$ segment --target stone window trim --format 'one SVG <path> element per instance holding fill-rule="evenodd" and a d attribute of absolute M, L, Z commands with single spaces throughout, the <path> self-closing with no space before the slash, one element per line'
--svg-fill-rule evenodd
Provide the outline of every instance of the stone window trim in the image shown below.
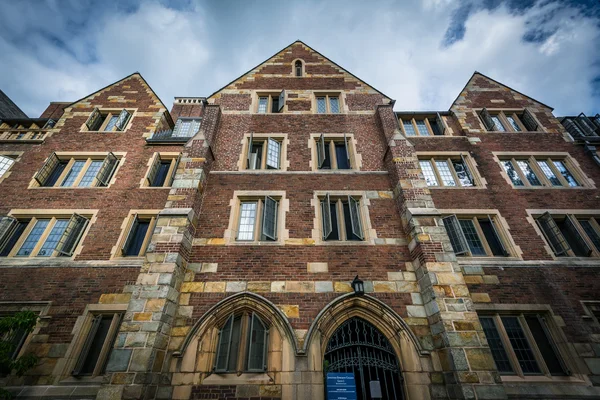
<path fill-rule="evenodd" d="M 310 204 L 314 207 L 315 216 L 313 222 L 313 227 L 311 236 L 314 241 L 315 245 L 334 246 L 356 246 L 375 245 L 377 237 L 376 229 L 372 228 L 369 212 L 369 207 L 371 204 L 366 191 L 343 191 L 335 190 L 329 191 L 322 190 L 313 192 L 313 197 Z M 321 204 L 321 200 L 328 194 L 332 200 L 334 199 L 346 198 L 351 195 L 355 200 L 359 201 L 360 207 L 360 216 L 363 235 L 364 239 L 360 241 L 356 240 L 323 240 L 323 233 Z"/>
<path fill-rule="evenodd" d="M 102 372 L 106 365 L 115 340 L 117 336 L 121 319 L 114 319 L 111 325 L 109 333 L 106 342 L 111 342 L 110 345 L 106 344 L 103 348 L 98 361 L 98 366 L 92 375 L 84 375 L 76 377 L 72 375 L 91 329 L 94 318 L 99 315 L 104 315 L 123 316 L 127 310 L 128 304 L 125 303 L 121 304 L 88 304 L 82 314 L 77 319 L 73 327 L 72 332 L 73 338 L 69 345 L 64 357 L 63 362 L 58 363 L 53 375 L 58 375 L 60 383 L 90 382 L 88 383 L 102 383 L 103 378 Z"/>
<path fill-rule="evenodd" d="M 144 177 L 140 182 L 140 188 L 145 189 L 158 189 L 171 188 L 172 184 L 175 179 L 175 174 L 178 168 L 181 158 L 182 152 L 155 152 L 152 157 L 148 160 L 146 174 L 145 172 Z M 170 161 L 170 165 L 166 175 L 166 177 L 162 186 L 151 186 L 151 182 L 152 176 L 156 174 L 156 169 L 158 165 L 165 161 Z"/>
<path fill-rule="evenodd" d="M 54 152 L 44 161 L 44 165 L 33 176 L 29 183 L 28 189 L 45 190 L 55 190 L 59 189 L 70 190 L 74 189 L 79 190 L 88 189 L 109 189 L 115 182 L 119 170 L 124 163 L 126 159 L 127 152 Z M 106 186 L 78 186 L 92 162 L 104 160 L 109 156 L 110 153 L 117 159 L 117 163 Z M 36 180 L 36 176 L 41 169 L 44 168 L 49 159 L 54 155 L 61 161 L 68 161 L 68 163 L 56 181 L 55 185 L 51 186 L 43 186 Z M 68 186 L 60 186 L 71 170 L 75 162 L 85 160 L 85 164 L 81 169 L 72 185 Z M 94 178 L 92 183 L 98 183 L 98 179 Z"/>
<path fill-rule="evenodd" d="M 423 137 L 445 137 L 452 136 L 452 129 L 448 127 L 447 123 L 440 113 L 434 113 L 430 114 L 408 115 L 400 115 L 396 114 L 397 121 L 403 135 L 408 138 Z M 417 121 L 424 121 L 424 129 L 426 129 L 427 134 L 423 134 L 419 128 Z M 411 127 L 412 127 L 412 131 L 408 132 L 405 123 Z M 436 128 L 434 129 L 430 120 L 434 120 Z"/>
<path fill-rule="evenodd" d="M 600 258 L 600 250 L 598 250 L 583 229 L 579 220 L 582 219 L 600 218 L 600 210 L 554 209 L 527 209 L 527 221 L 532 225 L 539 237 L 543 240 L 544 246 L 548 254 L 555 260 L 559 260 L 568 263 L 573 260 L 588 261 L 595 259 Z M 544 234 L 537 221 L 538 218 L 545 214 L 546 212 L 554 218 L 559 218 L 570 217 L 570 218 L 583 240 L 591 250 L 591 255 L 588 257 L 575 256 L 570 249 L 566 256 L 560 256 L 556 255 L 545 234 Z"/>
<path fill-rule="evenodd" d="M 116 245 L 111 248 L 111 259 L 127 259 L 129 260 L 144 257 L 150 243 L 154 230 L 158 216 L 162 209 L 132 209 L 124 219 L 121 225 L 121 232 Z M 127 256 L 123 255 L 123 249 L 126 244 L 127 238 L 131 230 L 136 218 L 150 222 L 138 256 Z"/>
<path fill-rule="evenodd" d="M 483 132 L 498 133 L 516 133 L 539 132 L 544 132 L 543 127 L 533 113 L 527 108 L 475 108 L 473 110 L 479 119 Z M 488 127 L 485 121 L 485 113 L 491 117 L 497 117 L 504 130 L 493 129 L 496 127 Z M 513 126 L 509 118 L 516 123 L 518 130 Z M 527 126 L 536 128 L 533 130 L 529 130 Z M 527 119 L 528 123 L 523 120 Z M 523 115 L 527 113 L 527 117 Z"/>
<path fill-rule="evenodd" d="M 582 315 L 582 319 L 596 324 L 600 326 L 600 300 L 595 301 L 593 300 L 579 300 L 585 313 Z"/>
<path fill-rule="evenodd" d="M 434 160 L 438 161 L 463 159 L 472 177 L 474 185 L 469 187 L 459 185 L 455 186 L 427 186 L 431 189 L 467 189 L 471 190 L 476 189 L 487 189 L 487 180 L 480 175 L 478 168 L 478 164 L 475 158 L 467 151 L 444 151 L 428 152 L 418 151 L 416 153 L 419 160 L 427 160 L 431 161 Z M 455 172 L 452 168 L 453 175 L 455 182 L 459 182 Z M 438 183 L 442 182 L 439 174 L 435 176 L 438 178 Z"/>
<path fill-rule="evenodd" d="M 253 114 L 268 115 L 279 115 L 287 113 L 287 108 L 286 104 L 287 96 L 286 91 L 280 89 L 278 90 L 258 90 L 253 92 L 251 108 Z M 263 113 L 259 112 L 260 100 L 261 97 L 267 97 L 268 101 L 266 107 L 266 112 Z M 279 112 L 272 112 L 274 98 L 277 98 L 278 102 L 281 100 L 283 101 L 283 106 L 279 103 Z"/>
<path fill-rule="evenodd" d="M 346 106 L 346 93 L 342 91 L 313 91 L 313 95 L 311 97 L 311 113 L 319 115 L 331 115 L 348 114 L 348 109 Z M 326 111 L 325 113 L 319 113 L 317 107 L 317 98 L 321 97 L 325 97 Z M 339 112 L 335 113 L 335 112 L 332 113 L 330 109 L 330 98 L 338 98 L 338 104 Z"/>
<path fill-rule="evenodd" d="M 311 153 L 311 158 L 309 164 L 310 170 L 314 172 L 330 174 L 331 173 L 348 173 L 359 172 L 362 166 L 362 155 L 357 150 L 357 140 L 353 133 L 311 133 L 308 142 L 308 147 Z M 323 135 L 325 141 L 328 142 L 343 142 L 345 138 L 346 140 L 350 161 L 350 169 L 342 169 L 338 170 L 332 163 L 332 169 L 319 169 L 318 161 L 319 159 L 317 152 L 317 141 L 320 140 L 321 135 Z"/>
<path fill-rule="evenodd" d="M 14 218 L 18 220 L 30 220 L 18 239 L 14 244 L 8 256 L 4 257 L 0 257 L 0 260 L 5 260 L 3 264 L 7 262 L 19 262 L 16 260 L 29 259 L 37 259 L 46 260 L 50 258 L 58 257 L 57 249 L 53 250 L 52 255 L 48 257 L 36 256 L 50 234 L 56 220 L 61 219 L 69 219 L 75 215 L 83 216 L 87 221 L 74 248 L 71 256 L 63 256 L 58 258 L 63 259 L 74 260 L 81 252 L 86 238 L 92 226 L 97 220 L 97 215 L 99 210 L 83 209 L 38 209 L 34 210 L 26 209 L 12 209 L 6 215 Z M 16 256 L 17 253 L 29 235 L 29 234 L 39 219 L 48 219 L 50 222 L 38 240 L 30 255 L 26 256 Z"/>
<path fill-rule="evenodd" d="M 90 113 L 80 113 L 88 118 L 86 120 L 80 127 L 80 132 L 102 133 L 113 132 L 127 132 L 131 127 L 134 119 L 137 113 L 138 108 L 129 108 L 131 107 L 121 108 L 95 107 Z M 110 131 L 106 131 L 105 129 L 112 116 L 119 116 L 122 111 L 127 111 L 129 114 L 123 129 L 119 130 L 113 127 Z M 92 115 L 95 111 L 99 112 L 103 122 L 97 130 L 90 130 L 88 127 L 88 123 Z"/>
<path fill-rule="evenodd" d="M 484 261 L 495 260 L 509 261 L 516 260 L 522 260 L 523 253 L 520 247 L 515 242 L 510 232 L 511 228 L 506 220 L 497 209 L 439 209 L 438 211 L 442 217 L 453 215 L 460 219 L 466 218 L 470 219 L 491 217 L 494 223 L 495 231 L 508 255 L 504 256 L 489 255 L 491 251 L 488 244 L 483 244 L 485 250 L 488 255 L 484 256 L 471 256 L 469 252 L 465 257 L 459 256 L 459 260 L 467 259 Z M 478 225 L 476 225 L 478 236 L 481 238 L 485 236 Z M 450 243 L 447 251 L 454 251 Z M 439 222 L 442 227 L 443 225 L 441 218 Z"/>
<path fill-rule="evenodd" d="M 33 330 L 26 336 L 22 342 L 18 351 L 14 356 L 17 358 L 25 354 L 28 346 L 34 336 L 39 334 L 41 328 L 46 326 L 51 318 L 52 317 L 48 315 L 52 302 L 48 301 L 26 301 L 20 302 L 4 301 L 0 301 L 0 315 L 5 316 L 14 314 L 21 311 L 32 311 L 38 315 L 39 319 Z"/>
<path fill-rule="evenodd" d="M 306 64 L 303 59 L 297 58 L 292 61 L 292 70 L 291 75 L 296 78 L 301 78 L 306 77 L 305 66 Z M 299 77 L 296 71 L 296 66 L 297 62 L 301 63 L 300 68 L 301 66 L 301 75 L 300 73 Z"/>
<path fill-rule="evenodd" d="M 536 382 L 559 383 L 586 383 L 586 378 L 578 366 L 578 357 L 561 328 L 565 326 L 563 319 L 559 316 L 554 315 L 552 308 L 547 304 L 506 304 L 484 303 L 475 303 L 474 307 L 478 317 L 489 317 L 498 318 L 502 316 L 520 317 L 538 315 L 543 318 L 548 335 L 557 356 L 566 371 L 566 375 L 550 375 L 545 362 L 541 363 L 543 374 L 539 375 L 524 375 L 513 356 L 509 355 L 512 366 L 517 366 L 515 375 L 500 375 L 503 382 L 512 383 L 532 383 Z M 542 358 L 537 345 L 533 341 L 529 327 L 525 326 L 524 330 L 528 341 L 534 343 L 533 348 L 537 362 Z M 506 343 L 507 338 L 501 333 L 502 343 Z"/>
<path fill-rule="evenodd" d="M 286 227 L 285 222 L 286 216 L 289 211 L 289 199 L 286 199 L 286 191 L 234 191 L 233 196 L 230 200 L 229 205 L 231 209 L 228 227 L 224 233 L 224 241 L 226 245 L 238 245 L 242 246 L 253 245 L 268 246 L 273 245 L 282 246 L 289 237 L 289 231 Z M 261 200 L 268 196 L 278 201 L 277 212 L 277 239 L 273 241 L 269 241 L 259 240 L 258 236 L 256 233 L 253 240 L 245 240 L 243 241 L 237 240 L 240 219 L 241 203 L 246 200 Z M 255 222 L 255 226 L 261 225 L 257 213 L 257 219 Z"/>
<path fill-rule="evenodd" d="M 287 156 L 287 150 L 290 143 L 287 133 L 257 133 L 253 132 L 244 134 L 244 135 L 240 143 L 242 146 L 242 150 L 237 164 L 239 172 L 256 173 L 279 173 L 283 171 L 287 171 L 290 166 L 290 162 Z M 247 165 L 249 147 L 251 137 L 253 142 L 256 141 L 267 142 L 269 138 L 278 141 L 281 145 L 280 150 L 279 169 L 259 168 L 261 169 L 249 169 Z M 262 150 L 264 155 L 263 164 L 266 162 L 266 147 Z"/>
<path fill-rule="evenodd" d="M 24 152 L 20 151 L 0 151 L 0 161 L 2 157 L 9 158 L 13 160 L 12 164 L 2 173 L 2 165 L 0 165 L 0 184 L 12 174 L 12 171 L 15 166 L 22 158 Z"/>
<path fill-rule="evenodd" d="M 567 152 L 492 152 L 493 157 L 499 166 L 501 175 L 509 185 L 515 189 L 523 190 L 556 189 L 596 189 L 595 182 L 591 179 L 587 177 L 580 167 L 578 161 Z M 522 160 L 527 161 L 541 184 L 541 186 L 533 186 L 522 172 L 520 168 L 515 168 L 518 175 L 524 186 L 516 186 L 508 175 L 503 166 L 502 161 L 506 161 L 504 160 L 513 162 Z M 551 164 L 550 161 L 562 161 L 570 174 L 575 178 L 579 186 L 570 186 L 564 177 L 557 171 L 555 167 L 550 166 L 554 174 L 561 184 L 561 186 L 554 186 L 546 175 L 537 163 L 545 161 Z"/>

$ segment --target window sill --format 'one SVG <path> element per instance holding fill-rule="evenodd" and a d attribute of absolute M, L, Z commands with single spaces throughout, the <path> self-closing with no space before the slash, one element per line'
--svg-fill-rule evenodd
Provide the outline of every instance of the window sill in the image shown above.
<path fill-rule="evenodd" d="M 468 265 L 483 266 L 508 268 L 513 267 L 537 268 L 558 267 L 589 267 L 598 268 L 600 265 L 600 258 L 589 258 L 585 259 L 572 257 L 561 260 L 554 259 L 540 260 L 524 260 L 512 257 L 514 258 L 472 259 L 457 258 L 460 265 Z"/>
<path fill-rule="evenodd" d="M 428 186 L 429 189 L 449 189 L 453 190 L 462 189 L 471 190 L 486 189 L 486 187 L 484 186 L 466 186 L 468 187 L 460 186 Z"/>
<path fill-rule="evenodd" d="M 45 139 L 0 139 L 0 143 L 19 143 L 34 144 L 38 144 L 43 143 Z"/>
<path fill-rule="evenodd" d="M 454 138 L 459 137 L 461 136 L 445 135 L 439 135 L 421 136 L 416 136 L 418 135 L 412 136 L 406 136 L 406 135 L 404 136 L 408 139 L 419 138 Z"/>
<path fill-rule="evenodd" d="M 71 190 L 75 189 L 75 190 L 96 189 L 108 189 L 112 186 L 110 185 L 108 186 L 98 186 L 80 187 L 76 187 L 68 186 L 64 187 L 60 186 L 53 186 L 49 187 L 43 186 L 32 186 L 28 187 L 28 189 L 39 190 L 54 189 L 54 190 L 58 189 Z"/>
<path fill-rule="evenodd" d="M 284 244 L 281 240 L 275 241 L 243 241 L 233 240 L 228 243 L 229 245 L 248 246 L 283 246 Z"/>
<path fill-rule="evenodd" d="M 574 186 L 576 187 L 568 186 L 569 187 L 563 186 L 550 187 L 544 186 L 517 186 L 511 185 L 513 189 L 522 190 L 560 190 L 581 189 L 596 189 L 592 187 L 582 186 Z"/>
<path fill-rule="evenodd" d="M 528 376 L 522 377 L 514 375 L 501 375 L 502 382 L 511 383 L 521 383 L 525 384 L 532 383 L 576 383 L 580 384 L 585 382 L 584 380 L 576 376 L 553 376 L 549 377 L 544 375 Z"/>
<path fill-rule="evenodd" d="M 273 383 L 273 379 L 266 373 L 243 373 L 239 376 L 235 373 L 218 373 L 214 372 L 205 378 L 202 382 L 203 385 L 227 385 L 250 384 L 268 384 Z"/>
<path fill-rule="evenodd" d="M 143 189 L 154 189 L 152 190 L 161 189 L 170 189 L 173 187 L 171 186 L 155 186 L 157 187 L 151 186 L 141 186 L 138 188 Z"/>

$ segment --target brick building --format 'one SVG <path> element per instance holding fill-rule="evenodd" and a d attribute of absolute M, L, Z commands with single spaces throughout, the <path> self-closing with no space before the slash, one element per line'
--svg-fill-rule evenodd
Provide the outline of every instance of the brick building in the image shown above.
<path fill-rule="evenodd" d="M 555 118 L 550 107 L 476 71 L 447 111 L 417 112 L 392 110 L 395 101 L 298 40 L 209 96 L 176 98 L 170 112 L 138 72 L 72 103 L 52 103 L 39 118 L 28 118 L 2 93 L 0 145 L 0 315 L 28 308 L 40 315 L 35 331 L 19 338 L 17 354 L 35 353 L 40 363 L 23 377 L 4 373 L 0 383 L 23 398 L 174 399 L 322 399 L 334 388 L 332 376 L 354 376 L 358 398 L 417 399 L 596 398 L 600 397 L 600 284 L 595 281 L 600 265 L 600 169 L 593 144 L 600 128 L 600 118 Z M 590 128 L 575 138 L 569 122 Z"/>

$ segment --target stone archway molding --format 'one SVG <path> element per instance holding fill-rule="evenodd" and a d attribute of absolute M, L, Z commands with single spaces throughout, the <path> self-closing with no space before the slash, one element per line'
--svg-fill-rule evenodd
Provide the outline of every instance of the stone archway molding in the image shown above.
<path fill-rule="evenodd" d="M 205 332 L 210 328 L 224 323 L 226 318 L 233 312 L 245 309 L 255 312 L 263 320 L 274 326 L 279 330 L 281 334 L 286 336 L 293 345 L 295 353 L 298 354 L 298 347 L 296 337 L 292 327 L 284 313 L 274 304 L 264 297 L 253 292 L 243 291 L 227 297 L 214 305 L 198 319 L 188 333 L 179 350 L 173 353 L 173 357 L 183 357 L 188 347 L 195 337 L 202 337 Z"/>

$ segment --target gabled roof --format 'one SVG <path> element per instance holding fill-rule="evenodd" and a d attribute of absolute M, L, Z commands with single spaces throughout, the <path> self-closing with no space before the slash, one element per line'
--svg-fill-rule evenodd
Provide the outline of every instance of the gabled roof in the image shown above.
<path fill-rule="evenodd" d="M 0 89 L 0 119 L 26 119 L 29 117 L 1 90 Z"/>
<path fill-rule="evenodd" d="M 205 98 L 210 98 L 233 83 L 242 78 L 270 60 L 275 57 L 280 53 L 296 44 L 300 44 L 306 47 L 320 57 L 331 63 L 331 64 L 347 73 L 354 78 L 368 86 L 383 96 L 393 101 L 392 97 L 388 96 L 365 81 L 359 78 L 327 57 L 323 55 L 309 46 L 301 40 L 297 40 L 289 45 L 283 48 L 274 54 L 233 80 L 228 83 Z"/>
<path fill-rule="evenodd" d="M 484 74 L 477 71 L 474 71 L 472 75 L 468 80 L 463 88 L 459 92 L 457 96 L 451 104 L 450 109 L 451 109 L 458 99 L 463 91 L 464 91 L 475 76 L 475 75 L 479 75 L 491 81 L 512 91 L 522 96 L 529 98 L 529 99 L 538 103 L 548 108 L 553 112 L 554 108 L 545 104 L 540 101 L 535 99 L 504 84 Z"/>

